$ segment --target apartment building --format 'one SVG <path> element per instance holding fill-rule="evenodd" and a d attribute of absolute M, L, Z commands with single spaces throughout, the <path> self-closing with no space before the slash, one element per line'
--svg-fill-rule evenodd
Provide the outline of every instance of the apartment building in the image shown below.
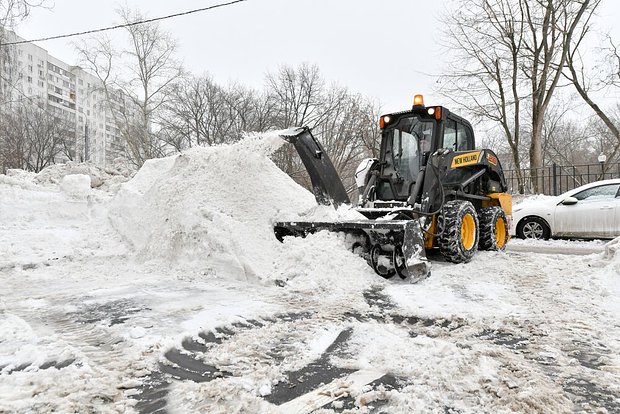
<path fill-rule="evenodd" d="M 11 46 L 11 50 L 5 53 L 1 68 L 3 75 L 0 79 L 0 86 L 5 106 L 9 107 L 24 103 L 38 106 L 59 119 L 67 120 L 69 125 L 75 126 L 70 132 L 74 141 L 69 151 L 71 158 L 77 161 L 89 161 L 99 166 L 105 166 L 122 154 L 123 144 L 120 138 L 120 131 L 114 118 L 114 114 L 125 113 L 127 101 L 120 91 L 109 91 L 110 100 L 106 99 L 106 94 L 99 79 L 78 66 L 68 64 L 50 55 L 47 50 L 30 43 L 24 43 Z M 5 42 L 22 41 L 20 37 L 11 32 L 4 32 Z M 67 161 L 68 156 L 59 156 L 56 162 Z"/>

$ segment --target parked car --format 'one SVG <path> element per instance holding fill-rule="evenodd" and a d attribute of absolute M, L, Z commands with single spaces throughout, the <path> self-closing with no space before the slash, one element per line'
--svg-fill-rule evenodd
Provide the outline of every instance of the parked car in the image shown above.
<path fill-rule="evenodd" d="M 529 201 L 516 205 L 513 209 L 513 219 L 512 234 L 521 238 L 546 239 L 553 237 L 597 238 L 612 238 L 620 236 L 620 179 L 610 179 L 591 183 L 566 192 L 559 196 Z"/>

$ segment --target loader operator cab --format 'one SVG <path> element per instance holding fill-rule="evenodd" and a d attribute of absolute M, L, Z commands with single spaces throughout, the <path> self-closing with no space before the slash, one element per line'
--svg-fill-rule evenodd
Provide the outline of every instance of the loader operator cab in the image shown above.
<path fill-rule="evenodd" d="M 426 166 L 431 153 L 441 148 L 445 148 L 454 151 L 469 151 L 475 148 L 474 136 L 471 125 L 464 119 L 451 113 L 443 107 L 425 107 L 422 101 L 417 98 L 411 111 L 385 115 L 380 118 L 380 125 L 382 132 L 380 159 L 380 170 L 376 186 L 375 200 L 390 200 L 403 201 L 407 200 L 416 181 L 422 167 Z"/>

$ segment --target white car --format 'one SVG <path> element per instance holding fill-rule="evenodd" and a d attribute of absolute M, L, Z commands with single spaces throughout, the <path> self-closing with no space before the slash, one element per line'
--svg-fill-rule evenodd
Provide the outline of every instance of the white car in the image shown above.
<path fill-rule="evenodd" d="M 537 200 L 527 201 L 516 205 L 513 209 L 512 234 L 522 238 L 547 239 L 551 237 L 602 238 L 612 238 L 620 236 L 620 179 L 610 179 L 591 183 L 566 192 L 559 196 Z"/>

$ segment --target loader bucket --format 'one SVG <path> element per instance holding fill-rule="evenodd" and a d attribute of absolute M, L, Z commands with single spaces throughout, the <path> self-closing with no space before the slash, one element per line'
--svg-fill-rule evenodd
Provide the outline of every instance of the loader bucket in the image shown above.
<path fill-rule="evenodd" d="M 357 220 L 355 221 L 321 222 L 279 222 L 274 225 L 274 233 L 281 242 L 285 236 L 304 236 L 323 230 L 346 233 L 350 242 L 351 250 L 358 253 L 368 261 L 376 273 L 386 278 L 390 278 L 397 274 L 403 279 L 407 279 L 416 282 L 430 275 L 430 263 L 426 257 L 424 246 L 424 236 L 418 220 Z"/>

